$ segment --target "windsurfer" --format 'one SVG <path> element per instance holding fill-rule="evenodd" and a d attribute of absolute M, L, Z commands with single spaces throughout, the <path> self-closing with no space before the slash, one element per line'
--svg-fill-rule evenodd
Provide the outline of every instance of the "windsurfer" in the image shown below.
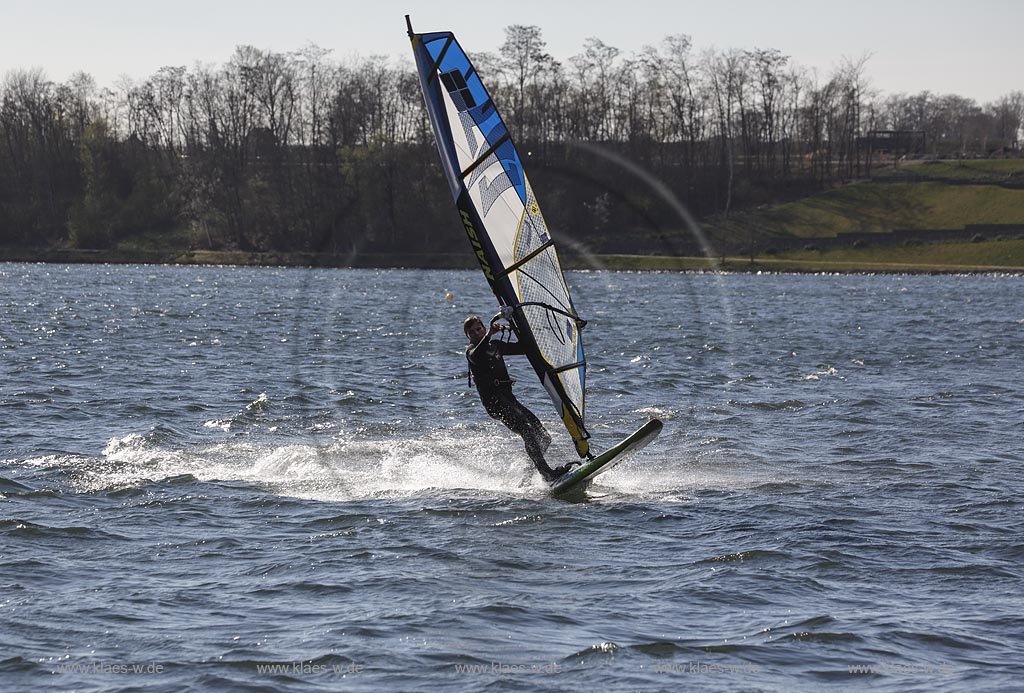
<path fill-rule="evenodd" d="M 524 440 L 526 452 L 545 481 L 553 481 L 569 471 L 570 463 L 552 470 L 543 457 L 551 442 L 551 438 L 538 418 L 516 399 L 512 391 L 512 380 L 509 376 L 504 359 L 504 355 L 523 355 L 525 351 L 520 343 L 501 340 L 491 341 L 490 337 L 505 328 L 496 321 L 487 329 L 480 318 L 474 315 L 467 318 L 463 323 L 464 331 L 469 341 L 466 351 L 470 369 L 471 379 L 475 379 L 478 392 L 488 414 L 501 422 Z"/>

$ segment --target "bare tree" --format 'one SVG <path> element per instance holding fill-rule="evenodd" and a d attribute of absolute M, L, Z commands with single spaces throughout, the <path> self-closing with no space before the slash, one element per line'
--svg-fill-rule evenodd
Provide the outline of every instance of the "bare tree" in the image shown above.
<path fill-rule="evenodd" d="M 1014 148 L 1019 148 L 1022 126 L 1024 126 L 1024 91 L 1015 91 L 1002 97 L 988 107 L 994 118 L 995 131 L 993 135 L 1001 141 L 1003 147 Z"/>
<path fill-rule="evenodd" d="M 505 28 L 505 41 L 500 48 L 500 66 L 510 85 L 511 105 L 510 121 L 514 124 L 516 140 L 522 140 L 527 132 L 530 139 L 537 139 L 537 133 L 543 105 L 538 103 L 538 84 L 554 61 L 545 51 L 546 44 L 542 37 L 541 29 L 536 26 L 512 25 Z"/>
<path fill-rule="evenodd" d="M 569 59 L 576 68 L 578 81 L 579 97 L 583 103 L 583 107 L 579 109 L 582 119 L 582 139 L 599 141 L 613 139 L 615 135 L 614 130 L 612 78 L 616 60 L 620 53 L 619 49 L 609 46 L 596 38 L 588 38 L 585 42 L 584 52 Z"/>
<path fill-rule="evenodd" d="M 754 69 L 758 87 L 758 94 L 761 110 L 761 131 L 758 138 L 764 146 L 758 148 L 764 152 L 764 161 L 758 155 L 758 162 L 768 169 L 769 173 L 773 173 L 776 167 L 776 149 L 780 116 L 779 112 L 783 94 L 784 80 L 783 69 L 788 62 L 789 58 L 776 49 L 756 49 L 747 53 L 747 57 Z"/>

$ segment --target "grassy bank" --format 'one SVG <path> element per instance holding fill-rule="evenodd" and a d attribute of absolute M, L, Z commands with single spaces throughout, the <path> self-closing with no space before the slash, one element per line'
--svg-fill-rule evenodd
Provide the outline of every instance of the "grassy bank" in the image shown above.
<path fill-rule="evenodd" d="M 904 162 L 897 165 L 887 165 L 883 167 L 877 167 L 870 173 L 873 179 L 908 178 L 914 180 L 944 180 L 948 181 L 969 180 L 976 182 L 1004 183 L 1024 179 L 1024 159 L 969 159 L 967 160 L 941 160 Z"/>
<path fill-rule="evenodd" d="M 1024 159 L 976 160 L 965 162 L 922 162 L 877 172 L 872 179 L 853 183 L 795 201 L 771 207 L 734 213 L 725 219 L 719 217 L 708 220 L 704 225 L 712 237 L 745 238 L 752 233 L 758 238 L 795 236 L 802 238 L 833 237 L 841 233 L 860 232 L 884 233 L 899 229 L 961 229 L 971 224 L 1024 224 Z"/>
<path fill-rule="evenodd" d="M 771 256 L 739 257 L 711 258 L 620 255 L 595 256 L 582 262 L 566 259 L 565 266 L 577 269 L 641 270 L 646 271 L 690 271 L 705 270 L 740 272 L 773 271 L 799 272 L 927 273 L 980 273 L 1001 272 L 1024 273 L 1024 239 L 974 243 L 944 243 L 901 248 L 864 248 L 830 252 L 802 251 Z"/>
<path fill-rule="evenodd" d="M 123 248 L 104 250 L 50 249 L 45 250 L 0 248 L 0 262 L 80 263 L 111 264 L 164 264 L 310 267 L 379 268 L 405 267 L 430 269 L 465 268 L 476 267 L 475 257 L 469 254 L 356 253 L 344 254 L 222 251 L 190 250 L 191 251 L 128 249 Z"/>
<path fill-rule="evenodd" d="M 873 172 L 873 179 L 853 183 L 789 203 L 731 214 L 728 219 L 713 218 L 701 224 L 711 240 L 732 239 L 734 247 L 754 246 L 763 249 L 777 247 L 779 252 L 760 252 L 751 263 L 750 257 L 705 258 L 646 255 L 574 255 L 571 248 L 561 247 L 560 255 L 565 268 L 625 270 L 708 270 L 889 271 L 948 272 L 975 271 L 1024 271 L 1024 239 L 991 233 L 975 234 L 964 227 L 983 224 L 1024 225 L 1024 159 L 921 162 Z M 474 268 L 476 263 L 470 252 L 453 254 L 365 253 L 333 254 L 186 250 L 190 235 L 183 230 L 176 234 L 142 234 L 110 250 L 40 249 L 0 248 L 0 261 L 303 266 L 322 267 L 359 267 Z M 888 243 L 854 243 L 838 234 L 855 232 L 885 234 L 900 229 L 964 231 L 964 242 L 932 242 L 926 230 L 905 243 L 902 236 L 893 236 Z M 833 243 L 818 242 L 823 246 L 852 246 L 825 249 L 783 250 L 787 248 L 815 247 L 814 239 L 834 238 Z"/>
<path fill-rule="evenodd" d="M 713 236 L 743 238 L 752 228 L 759 237 L 792 235 L 803 238 L 829 237 L 851 232 L 885 233 L 898 229 L 956 229 L 975 224 L 1024 223 L 1024 189 L 1010 189 L 993 185 L 977 184 L 951 184 L 934 181 L 913 183 L 898 182 L 864 181 L 772 208 L 735 214 L 727 220 L 713 220 L 706 225 Z"/>
<path fill-rule="evenodd" d="M 1019 227 L 1024 226 L 1024 160 L 1020 159 L 916 162 L 873 172 L 873 177 L 788 203 L 729 215 L 729 219 L 713 218 L 704 224 L 711 239 L 730 239 L 736 248 L 750 244 L 762 250 L 754 265 L 769 268 L 828 271 L 1024 271 L 1024 250 Z M 849 238 L 842 234 L 878 234 L 879 242 Z M 1004 227 L 1005 233 L 996 227 L 979 234 L 974 228 L 988 224 Z M 901 233 L 882 240 L 881 236 L 897 231 Z M 765 251 L 774 247 L 780 252 Z"/>
<path fill-rule="evenodd" d="M 794 261 L 806 263 L 845 263 L 867 265 L 895 264 L 930 267 L 963 268 L 1024 269 L 1024 239 L 1013 239 L 970 243 L 941 243 L 902 247 L 882 248 L 867 247 L 838 250 L 829 252 L 811 251 L 798 251 L 778 254 L 774 259 L 780 261 Z"/>
<path fill-rule="evenodd" d="M 956 244 L 934 244 L 913 248 L 874 249 L 870 248 L 830 252 L 804 251 L 751 258 L 738 256 L 715 258 L 639 255 L 561 255 L 562 266 L 569 270 L 650 271 L 707 271 L 752 272 L 758 271 L 908 273 L 1024 272 L 1024 240 Z M 174 255 L 148 253 L 132 254 L 115 251 L 65 251 L 22 255 L 0 252 L 0 261 L 23 262 L 138 264 L 176 264 L 297 267 L 457 269 L 474 269 L 478 266 L 469 254 L 341 255 L 313 254 L 277 254 L 199 251 Z"/>

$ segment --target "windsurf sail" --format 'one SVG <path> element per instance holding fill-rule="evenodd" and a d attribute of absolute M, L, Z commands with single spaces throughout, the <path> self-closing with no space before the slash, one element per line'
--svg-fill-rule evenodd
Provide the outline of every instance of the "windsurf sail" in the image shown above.
<path fill-rule="evenodd" d="M 553 241 L 510 134 L 473 65 L 451 32 L 415 34 L 407 15 L 408 32 L 415 55 L 422 92 L 444 170 L 464 228 L 487 281 L 507 315 L 533 366 L 573 441 L 580 457 L 589 456 L 589 435 L 584 425 L 586 361 L 580 331 L 585 324 L 573 305 Z"/>

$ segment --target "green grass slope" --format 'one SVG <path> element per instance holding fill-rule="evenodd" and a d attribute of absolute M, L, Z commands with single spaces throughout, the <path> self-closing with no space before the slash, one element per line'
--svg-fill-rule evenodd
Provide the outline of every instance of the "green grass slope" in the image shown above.
<path fill-rule="evenodd" d="M 969 244 L 967 226 L 989 224 L 1024 225 L 1024 159 L 998 160 L 938 161 L 903 163 L 900 167 L 874 171 L 871 179 L 853 183 L 792 202 L 708 220 L 703 227 L 711 238 L 729 241 L 738 248 L 752 241 L 756 248 L 787 247 L 780 239 L 802 239 L 829 238 L 845 233 L 887 233 L 897 230 L 965 230 L 964 242 L 889 244 L 876 247 L 783 251 L 757 260 L 776 267 L 787 263 L 795 267 L 819 267 L 823 269 L 871 269 L 889 265 L 911 266 L 928 271 L 953 271 L 957 269 L 1024 269 L 1024 248 L 1020 240 L 996 238 Z"/>
<path fill-rule="evenodd" d="M 957 229 L 973 224 L 995 224 L 1024 223 L 1024 189 L 1011 189 L 993 185 L 977 184 L 951 184 L 933 181 L 915 183 L 865 181 L 852 184 L 793 202 L 766 209 L 736 214 L 727 219 L 713 219 L 704 226 L 714 236 L 744 238 L 752 231 L 758 237 L 791 235 L 803 238 L 828 237 L 847 232 L 888 232 L 898 229 Z"/>

